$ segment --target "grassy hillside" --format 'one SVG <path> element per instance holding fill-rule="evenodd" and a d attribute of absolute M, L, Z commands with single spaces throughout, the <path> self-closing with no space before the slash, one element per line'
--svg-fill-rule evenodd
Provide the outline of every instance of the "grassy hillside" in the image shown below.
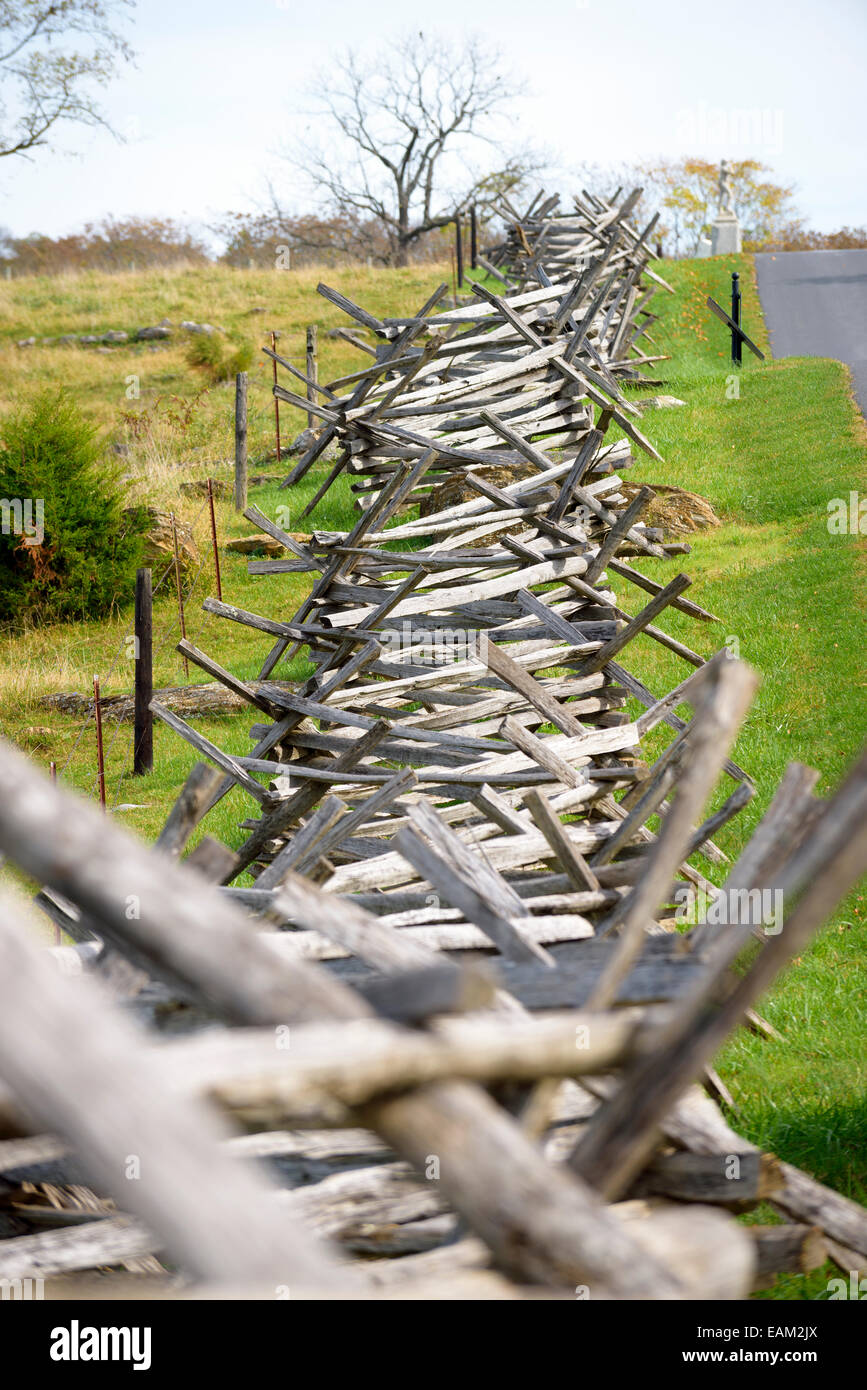
<path fill-rule="evenodd" d="M 745 325 L 762 347 L 767 343 L 748 257 L 665 264 L 675 294 L 656 296 L 655 349 L 671 358 L 656 369 L 685 407 L 648 413 L 643 426 L 665 458 L 664 466 L 640 457 L 632 478 L 678 484 L 709 498 L 724 524 L 697 535 L 681 567 L 695 579 L 689 595 L 721 618 L 712 628 L 669 613 L 663 626 L 706 656 L 727 642 L 760 671 L 762 686 L 735 753 L 757 782 L 757 797 L 717 840 L 734 857 L 758 820 L 787 762 L 797 759 L 821 770 L 820 791 L 836 784 L 867 736 L 865 558 L 864 539 L 827 533 L 827 501 L 867 488 L 867 437 L 841 364 L 812 358 L 759 364 L 749 356 L 738 378 L 729 364 L 727 331 L 704 307 L 707 293 L 726 303 L 731 269 L 741 270 Z M 134 328 L 164 318 L 206 320 L 259 344 L 271 327 L 281 331 L 281 351 L 301 362 L 306 323 L 319 323 L 324 380 L 359 366 L 363 355 L 325 332 L 347 321 L 315 294 L 316 275 L 206 270 L 157 275 L 22 281 L 0 284 L 2 390 L 7 401 L 41 382 L 67 381 L 111 439 L 127 447 L 131 487 L 171 505 L 194 526 L 204 563 L 189 602 L 188 633 L 193 640 L 242 677 L 255 677 L 269 644 L 250 630 L 201 614 L 197 601 L 213 590 L 204 510 L 176 491 L 182 479 L 230 475 L 232 389 L 223 385 L 204 395 L 179 343 L 109 349 L 13 346 L 20 337 Z M 867 989 L 867 934 L 863 893 L 856 892 L 761 1006 L 785 1040 L 775 1044 L 741 1032 L 717 1063 L 739 1106 L 734 1122 L 748 1137 L 802 1165 L 843 1192 L 867 1202 L 867 1111 L 858 1010 Z M 95 670 L 109 691 L 130 689 L 130 670 L 122 650 L 132 619 L 129 605 L 108 621 L 0 638 L 0 716 L 4 730 L 42 761 L 56 759 L 67 780 L 94 794 L 93 726 L 40 709 L 37 698 L 48 691 L 86 689 Z M 109 800 L 138 805 L 122 818 L 147 839 L 154 836 L 193 759 L 192 751 L 161 726 L 156 729 L 154 774 L 135 780 L 129 774 L 131 727 L 107 730 Z M 399 313 L 420 305 L 445 272 L 354 270 L 327 273 L 341 291 L 378 313 Z M 224 598 L 272 617 L 291 616 L 307 583 L 296 576 L 249 578 L 243 557 L 223 556 Z M 251 370 L 251 461 L 273 472 L 272 406 L 264 364 Z M 179 683 L 184 677 L 172 646 L 177 636 L 173 599 L 163 589 L 156 605 L 156 683 Z M 685 668 L 648 639 L 642 654 L 644 679 L 661 691 L 682 677 Z M 207 822 L 211 832 L 237 845 L 250 803 L 236 791 Z M 202 730 L 228 751 L 249 750 L 249 716 L 201 721 Z M 268 487 L 250 495 L 267 513 L 288 501 L 296 518 L 324 475 L 318 468 L 291 496 Z M 346 488 L 335 490 L 315 513 L 320 525 L 346 525 L 352 520 Z M 824 1289 L 828 1274 L 778 1281 L 775 1297 L 816 1297 Z M 218 519 L 222 538 L 249 529 L 221 504 Z M 124 398 L 129 375 L 142 380 L 139 401 Z M 648 573 L 674 575 L 671 566 L 642 565 Z M 287 411 L 286 438 L 303 423 Z"/>
<path fill-rule="evenodd" d="M 187 428 L 172 439 L 172 463 L 180 467 L 230 458 L 231 387 L 225 385 L 199 397 L 204 383 L 185 361 L 185 347 L 190 337 L 178 330 L 182 321 L 206 322 L 224 330 L 229 338 L 258 347 L 268 342 L 271 329 L 281 333 L 279 350 L 293 360 L 303 360 L 306 326 L 316 322 L 320 331 L 320 375 L 324 381 L 354 369 L 364 356 L 344 341 L 326 336 L 329 329 L 350 324 L 346 316 L 314 291 L 321 277 L 376 314 L 395 313 L 401 308 L 420 307 L 437 283 L 448 277 L 444 266 L 382 271 L 378 269 L 271 271 L 208 266 L 113 275 L 95 271 L 60 277 L 26 277 L 0 282 L 0 359 L 3 367 L 0 405 L 19 398 L 23 392 L 46 381 L 61 380 L 73 388 L 81 405 L 118 440 L 130 442 L 122 419 L 126 413 L 148 412 L 161 417 L 174 396 L 194 405 Z M 54 344 L 17 348 L 16 343 L 31 336 L 54 339 L 67 335 L 98 335 L 113 329 L 134 332 L 168 318 L 176 330 L 167 342 L 85 346 Z M 260 356 L 251 372 L 249 437 L 251 454 L 273 447 L 272 412 L 266 377 L 270 377 L 270 363 Z M 141 399 L 129 399 L 127 377 L 138 376 Z"/>
<path fill-rule="evenodd" d="M 316 292 L 317 272 L 242 271 L 208 267 L 148 274 L 87 274 L 0 282 L 0 410 L 47 385 L 64 384 L 105 434 L 106 448 L 121 447 L 131 495 L 172 510 L 193 529 L 202 565 L 194 586 L 187 585 L 187 636 L 243 677 L 257 676 L 263 657 L 263 641 L 251 630 L 202 614 L 199 602 L 215 590 L 207 504 L 179 493 L 182 481 L 232 478 L 234 386 L 228 382 L 209 389 L 185 358 L 189 337 L 176 331 L 171 341 L 106 347 L 52 345 L 18 348 L 20 339 L 135 330 L 162 320 L 206 322 L 225 328 L 229 337 L 261 347 L 276 329 L 281 353 L 303 365 L 307 324 L 318 324 L 320 380 L 327 381 L 366 365 L 367 354 L 327 332 L 351 322 Z M 6 734 L 44 762 L 56 761 L 65 779 L 95 795 L 94 726 L 40 707 L 39 697 L 56 691 L 89 690 L 96 672 L 107 695 L 130 690 L 132 675 L 124 639 L 133 626 L 131 600 L 105 621 L 36 629 L 10 637 L 0 633 L 0 721 Z M 126 825 L 153 839 L 190 765 L 189 749 L 161 727 L 155 729 L 155 771 L 149 778 L 130 777 L 132 726 L 109 723 L 106 733 L 108 802 L 137 805 L 123 814 Z M 382 271 L 362 268 L 322 273 L 348 296 L 379 315 L 419 308 L 447 274 L 446 267 Z M 250 579 L 243 556 L 221 554 L 224 599 L 271 616 L 292 616 L 306 581 L 288 577 Z M 276 473 L 271 362 L 259 352 L 249 374 L 248 433 L 251 472 Z M 186 679 L 174 646 L 180 636 L 171 574 L 156 593 L 154 611 L 155 685 L 181 684 Z M 279 503 L 297 517 L 323 480 L 319 470 L 289 495 L 275 487 L 250 489 L 249 499 L 273 516 Z M 248 752 L 247 719 L 204 720 L 203 730 L 231 751 Z M 348 487 L 339 485 L 314 512 L 315 524 L 336 527 L 352 523 Z M 237 840 L 237 822 L 250 810 L 233 794 L 213 817 L 213 833 Z M 252 530 L 227 502 L 217 502 L 217 528 L 221 541 Z M 307 424 L 303 413 L 283 405 L 280 428 L 284 446 Z"/>
<path fill-rule="evenodd" d="M 673 355 L 660 372 L 686 407 L 646 416 L 647 429 L 665 459 L 665 467 L 641 459 L 631 476 L 681 485 L 709 499 L 725 524 L 699 535 L 682 567 L 695 581 L 689 594 L 722 619 L 708 647 L 695 642 L 697 625 L 673 614 L 665 628 L 704 653 L 728 640 L 761 673 L 760 691 L 737 745 L 737 759 L 757 781 L 757 797 L 717 840 L 730 855 L 736 854 L 766 805 L 786 763 L 798 760 L 820 770 L 820 794 L 837 783 L 867 739 L 867 598 L 865 594 L 865 538 L 828 534 L 827 502 L 867 488 L 867 430 L 851 396 L 846 368 L 831 360 L 790 359 L 760 364 L 751 356 L 740 374 L 739 397 L 732 397 L 727 330 L 702 307 L 707 294 L 726 304 L 731 269 L 741 268 L 745 325 L 762 348 L 767 342 L 748 257 L 667 265 L 677 296 L 658 295 L 653 305 L 663 321 L 653 330 L 659 349 Z M 761 1008 L 784 1038 L 777 1044 L 742 1030 L 727 1045 L 717 1064 L 739 1107 L 733 1123 L 748 1137 L 864 1203 L 867 1199 L 867 1093 L 859 1019 L 867 986 L 867 927 L 864 888 L 852 894 L 808 951 L 796 960 Z M 773 1297 L 820 1297 L 829 1276 L 829 1271 L 778 1280 Z M 677 669 L 659 648 L 646 654 L 660 670 L 660 690 Z"/>

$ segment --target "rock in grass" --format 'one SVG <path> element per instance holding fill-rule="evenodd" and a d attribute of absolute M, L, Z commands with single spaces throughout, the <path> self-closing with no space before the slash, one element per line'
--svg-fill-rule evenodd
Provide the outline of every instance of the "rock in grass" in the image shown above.
<path fill-rule="evenodd" d="M 291 443 L 288 451 L 291 456 L 301 455 L 307 452 L 316 443 L 318 436 L 317 431 L 307 428 L 300 433 Z"/>
<path fill-rule="evenodd" d="M 247 554 L 262 554 L 272 557 L 281 557 L 286 553 L 282 544 L 266 533 L 258 533 L 253 535 L 237 538 L 225 543 L 225 550 L 236 553 Z"/>
<path fill-rule="evenodd" d="M 685 406 L 686 402 L 680 399 L 670 395 L 660 395 L 643 399 L 633 403 L 643 412 L 652 409 L 662 409 L 680 407 Z"/>
<path fill-rule="evenodd" d="M 222 714 L 249 707 L 246 701 L 217 682 L 176 687 L 165 687 L 155 690 L 154 694 L 159 703 L 186 717 L 192 715 Z M 59 692 L 40 697 L 38 704 L 44 708 L 83 718 L 94 717 L 93 696 L 88 692 Z M 112 722 L 128 721 L 134 717 L 134 697 L 132 693 L 102 694 L 101 703 L 104 711 L 110 714 Z"/>
<path fill-rule="evenodd" d="M 180 495 L 204 497 L 208 495 L 208 479 L 198 479 L 180 483 L 179 488 Z M 223 479 L 212 479 L 213 496 L 217 499 L 233 495 L 233 483 Z"/>
<path fill-rule="evenodd" d="M 322 431 L 308 428 L 304 430 L 293 440 L 288 449 L 289 456 L 301 456 L 316 443 Z M 334 462 L 340 454 L 340 447 L 333 442 L 328 445 L 320 456 L 320 463 Z M 287 452 L 284 447 L 284 454 Z"/>
<path fill-rule="evenodd" d="M 145 533 L 145 548 L 142 564 L 154 569 L 154 583 L 161 576 L 174 555 L 171 514 L 154 507 L 147 507 L 147 529 Z M 179 563 L 182 574 L 197 570 L 201 562 L 191 528 L 176 516 L 175 523 L 177 534 Z"/>
<path fill-rule="evenodd" d="M 278 474 L 254 474 L 249 477 L 248 481 L 249 487 L 277 485 L 283 482 L 285 478 L 285 472 Z"/>

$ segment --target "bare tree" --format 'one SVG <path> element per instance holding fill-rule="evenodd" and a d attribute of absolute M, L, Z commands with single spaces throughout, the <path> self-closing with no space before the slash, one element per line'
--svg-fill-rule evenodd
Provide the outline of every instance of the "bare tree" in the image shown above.
<path fill-rule="evenodd" d="M 133 4 L 134 0 L 0 0 L 0 155 L 27 155 L 35 148 L 49 144 L 57 126 L 69 122 L 93 126 L 108 125 L 97 103 L 95 89 L 106 84 L 121 62 L 132 58 L 132 51 L 114 26 L 121 11 Z"/>
<path fill-rule="evenodd" d="M 501 55 L 486 42 L 473 37 L 459 49 L 420 33 L 387 46 L 363 65 L 353 53 L 347 53 L 317 78 L 315 120 L 324 124 L 328 144 L 286 156 L 308 176 L 334 214 L 378 221 L 388 238 L 388 261 L 395 265 L 407 265 L 410 249 L 425 235 L 446 225 L 477 199 L 516 187 L 536 163 L 531 154 L 505 151 L 498 137 L 499 118 L 522 87 L 502 71 Z M 486 173 L 474 172 L 468 158 L 484 142 L 488 147 Z"/>

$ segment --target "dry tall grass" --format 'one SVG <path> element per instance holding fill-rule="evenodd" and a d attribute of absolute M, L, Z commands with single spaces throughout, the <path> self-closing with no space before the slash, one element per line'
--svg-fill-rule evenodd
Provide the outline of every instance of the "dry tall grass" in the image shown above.
<path fill-rule="evenodd" d="M 383 270 L 361 266 L 290 271 L 182 266 L 164 270 L 113 274 L 89 271 L 54 277 L 28 277 L 0 282 L 0 412 L 44 385 L 66 385 L 84 410 L 105 430 L 107 447 L 115 444 L 127 451 L 132 496 L 137 500 L 177 502 L 178 476 L 222 476 L 232 468 L 234 391 L 231 382 L 208 388 L 184 357 L 188 337 L 177 328 L 182 320 L 211 323 L 257 348 L 269 343 L 271 329 L 279 334 L 279 351 L 304 368 L 306 326 L 314 322 L 319 327 L 320 380 L 327 381 L 362 366 L 365 355 L 342 339 L 327 336 L 330 329 L 347 324 L 346 316 L 315 292 L 321 278 L 380 316 L 420 307 L 434 286 L 450 276 L 445 266 Z M 249 443 L 251 462 L 265 463 L 274 447 L 270 361 L 258 352 L 250 374 Z M 162 343 L 132 342 L 113 346 L 44 344 L 19 349 L 17 340 L 122 330 L 130 333 L 166 318 L 175 326 L 172 338 Z M 283 443 L 292 439 L 306 423 L 301 411 L 281 408 Z"/>

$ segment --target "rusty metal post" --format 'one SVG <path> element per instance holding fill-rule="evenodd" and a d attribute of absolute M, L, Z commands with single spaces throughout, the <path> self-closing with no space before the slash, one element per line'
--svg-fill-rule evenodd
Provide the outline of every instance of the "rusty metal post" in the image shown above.
<path fill-rule="evenodd" d="M 212 544 L 214 557 L 217 598 L 222 602 L 221 577 L 213 495 L 212 479 L 209 477 L 207 481 L 210 517 Z"/>

